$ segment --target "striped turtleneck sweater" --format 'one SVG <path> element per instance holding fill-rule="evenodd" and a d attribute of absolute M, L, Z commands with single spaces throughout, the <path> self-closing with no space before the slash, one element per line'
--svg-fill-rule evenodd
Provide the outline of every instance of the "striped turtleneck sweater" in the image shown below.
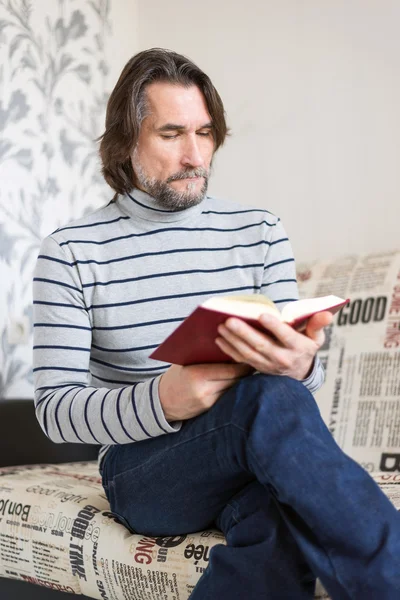
<path fill-rule="evenodd" d="M 214 295 L 261 293 L 267 295 L 280 307 L 298 298 L 294 261 L 291 247 L 280 220 L 269 212 L 207 197 L 197 206 L 176 212 L 161 209 L 154 199 L 142 191 L 136 189 L 88 216 L 59 229 L 43 241 L 34 274 L 34 353 L 35 403 L 37 417 L 45 433 L 56 443 L 77 442 L 101 445 L 100 459 L 110 445 L 130 443 L 177 431 L 182 424 L 166 422 L 158 394 L 159 378 L 170 365 L 150 359 L 149 355 L 198 304 Z M 311 392 L 316 391 L 323 381 L 323 370 L 317 359 L 311 375 L 303 382 Z"/>

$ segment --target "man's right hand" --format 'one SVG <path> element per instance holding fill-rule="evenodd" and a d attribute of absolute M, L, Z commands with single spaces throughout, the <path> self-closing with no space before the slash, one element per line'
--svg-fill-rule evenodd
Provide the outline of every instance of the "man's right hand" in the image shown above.
<path fill-rule="evenodd" d="M 212 364 L 201 364 L 185 366 L 173 365 L 162 375 L 159 384 L 159 396 L 166 420 L 170 422 L 175 421 L 187 420 L 209 410 L 219 397 L 242 378 L 254 372 L 253 368 L 245 364 L 231 363 L 216 363 Z"/>

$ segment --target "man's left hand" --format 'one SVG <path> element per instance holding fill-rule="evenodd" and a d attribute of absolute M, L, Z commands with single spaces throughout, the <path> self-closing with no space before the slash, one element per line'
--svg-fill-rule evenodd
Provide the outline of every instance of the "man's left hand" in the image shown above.
<path fill-rule="evenodd" d="M 260 316 L 259 320 L 266 331 L 258 331 L 240 319 L 233 317 L 228 318 L 224 325 L 220 325 L 218 329 L 220 336 L 216 340 L 217 345 L 228 355 L 237 362 L 249 364 L 257 371 L 265 374 L 284 375 L 300 380 L 305 379 L 312 371 L 315 355 L 324 342 L 325 336 L 323 329 L 332 322 L 332 314 L 328 311 L 314 314 L 308 321 L 304 332 L 300 333 L 290 326 L 271 315 L 266 313 Z"/>

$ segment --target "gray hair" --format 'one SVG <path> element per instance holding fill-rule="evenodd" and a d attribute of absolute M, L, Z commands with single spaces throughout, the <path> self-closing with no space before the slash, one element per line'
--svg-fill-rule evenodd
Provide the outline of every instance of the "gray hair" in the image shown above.
<path fill-rule="evenodd" d="M 137 143 L 141 125 L 149 110 L 146 94 L 147 86 L 155 82 L 166 82 L 187 87 L 196 85 L 203 94 L 211 119 L 215 150 L 223 144 L 228 132 L 222 100 L 208 76 L 188 58 L 170 50 L 154 48 L 139 53 L 132 57 L 125 66 L 111 94 L 107 105 L 105 131 L 100 138 L 100 155 L 102 163 L 102 172 L 105 179 L 118 195 L 129 192 L 137 183 L 135 174 L 131 162 L 131 154 Z"/>

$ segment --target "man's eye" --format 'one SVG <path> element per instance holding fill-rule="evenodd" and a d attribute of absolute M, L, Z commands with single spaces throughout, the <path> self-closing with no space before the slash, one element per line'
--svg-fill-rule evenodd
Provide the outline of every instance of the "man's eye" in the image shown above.
<path fill-rule="evenodd" d="M 164 134 L 160 136 L 165 139 L 176 139 L 178 136 L 178 134 L 172 135 L 166 135 Z"/>
<path fill-rule="evenodd" d="M 207 137 L 211 136 L 211 131 L 201 131 L 203 132 L 198 132 L 198 135 L 205 137 Z"/>

